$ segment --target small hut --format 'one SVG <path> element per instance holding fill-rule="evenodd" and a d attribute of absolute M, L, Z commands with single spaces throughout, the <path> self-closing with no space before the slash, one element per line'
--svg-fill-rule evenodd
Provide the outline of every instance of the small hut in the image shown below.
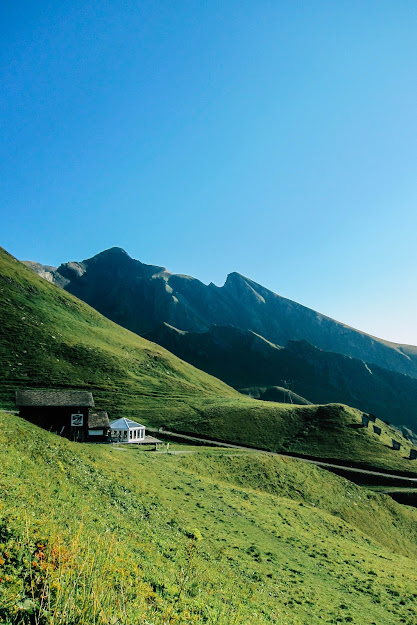
<path fill-rule="evenodd" d="M 88 440 L 89 432 L 89 425 L 88 420 L 90 408 L 94 408 L 94 400 L 91 392 L 83 390 L 72 390 L 52 389 L 46 390 L 34 389 L 16 390 L 16 404 L 19 409 L 19 415 L 31 422 L 43 428 L 57 433 L 73 440 L 82 441 Z"/>
<path fill-rule="evenodd" d="M 110 430 L 110 423 L 109 418 L 107 412 L 103 411 L 92 412 L 90 411 L 88 415 L 88 440 L 95 442 L 104 442 L 108 441 Z"/>

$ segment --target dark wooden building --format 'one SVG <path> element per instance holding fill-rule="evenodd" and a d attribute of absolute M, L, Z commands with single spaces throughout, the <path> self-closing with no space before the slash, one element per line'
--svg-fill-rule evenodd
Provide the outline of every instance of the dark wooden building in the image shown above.
<path fill-rule="evenodd" d="M 37 425 L 73 440 L 80 441 L 94 440 L 98 442 L 98 439 L 107 440 L 109 421 L 106 413 L 90 411 L 94 406 L 94 400 L 91 392 L 80 390 L 37 390 L 16 390 L 16 404 L 19 409 L 20 416 Z M 99 434 L 88 433 L 90 430 Z"/>

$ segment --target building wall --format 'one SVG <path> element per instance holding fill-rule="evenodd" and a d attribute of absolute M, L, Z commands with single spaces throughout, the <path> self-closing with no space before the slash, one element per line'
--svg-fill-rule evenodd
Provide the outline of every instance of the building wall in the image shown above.
<path fill-rule="evenodd" d="M 136 428 L 133 428 L 130 430 L 125 429 L 121 430 L 111 428 L 111 440 L 114 442 L 135 443 L 142 441 L 145 435 L 145 428 L 137 428 L 137 437 L 135 439 L 134 437 L 130 438 L 130 433 L 134 431 Z"/>
<path fill-rule="evenodd" d="M 109 436 L 109 429 L 108 427 L 106 428 L 100 428 L 96 430 L 94 434 L 91 432 L 95 430 L 88 429 L 88 442 L 99 442 L 103 443 L 104 442 L 108 442 Z"/>
<path fill-rule="evenodd" d="M 129 437 L 128 443 L 129 442 L 137 442 L 143 440 L 143 439 L 145 435 L 145 428 L 134 428 L 129 431 L 128 437 Z M 132 438 L 130 438 L 130 431 L 132 434 Z M 134 435 L 135 431 L 136 433 L 136 438 Z"/>
<path fill-rule="evenodd" d="M 76 406 L 70 407 L 42 407 L 36 406 L 34 407 L 21 407 L 19 412 L 20 416 L 33 423 L 47 430 L 55 432 L 72 440 L 86 441 L 88 437 L 88 414 L 89 408 Z M 71 414 L 83 414 L 83 425 L 80 427 L 71 427 Z"/>

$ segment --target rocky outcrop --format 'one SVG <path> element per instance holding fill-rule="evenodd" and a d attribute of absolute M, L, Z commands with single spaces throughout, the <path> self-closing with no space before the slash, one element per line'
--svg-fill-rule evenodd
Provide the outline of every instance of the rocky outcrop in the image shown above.
<path fill-rule="evenodd" d="M 49 282 L 54 283 L 63 288 L 69 283 L 69 280 L 59 273 L 56 267 L 51 266 L 47 265 L 41 265 L 40 263 L 29 261 L 22 261 L 26 266 L 45 279 Z"/>

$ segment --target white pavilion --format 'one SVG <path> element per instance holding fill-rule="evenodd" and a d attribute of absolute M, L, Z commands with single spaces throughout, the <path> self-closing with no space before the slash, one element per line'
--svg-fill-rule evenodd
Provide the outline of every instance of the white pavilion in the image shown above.
<path fill-rule="evenodd" d="M 137 443 L 142 442 L 145 438 L 145 426 L 126 418 L 120 418 L 110 424 L 110 434 L 112 442 Z"/>

